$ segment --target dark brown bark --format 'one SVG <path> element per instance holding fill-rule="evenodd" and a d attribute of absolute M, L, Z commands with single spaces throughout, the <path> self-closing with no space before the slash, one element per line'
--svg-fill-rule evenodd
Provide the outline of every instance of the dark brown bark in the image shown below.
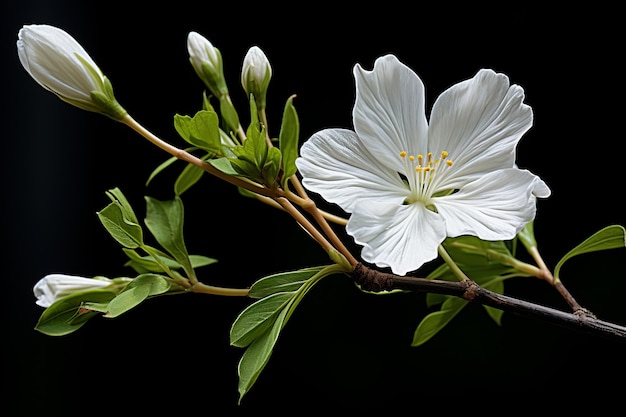
<path fill-rule="evenodd" d="M 424 278 L 400 276 L 375 270 L 358 263 L 353 272 L 353 277 L 356 283 L 364 290 L 374 292 L 388 291 L 395 289 L 435 293 L 460 297 L 470 302 L 477 303 L 495 308 L 518 315 L 538 320 L 581 332 L 593 334 L 626 342 L 626 327 L 597 319 L 592 313 L 582 308 L 574 313 L 566 312 L 493 292 L 483 288 L 471 280 L 455 282 L 436 280 L 429 280 Z"/>

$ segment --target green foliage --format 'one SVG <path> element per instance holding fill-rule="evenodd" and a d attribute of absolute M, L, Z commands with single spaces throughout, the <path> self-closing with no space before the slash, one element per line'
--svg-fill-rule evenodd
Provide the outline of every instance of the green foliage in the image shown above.
<path fill-rule="evenodd" d="M 507 263 L 513 256 L 510 249 L 512 242 L 492 241 L 484 241 L 472 236 L 463 236 L 455 238 L 447 238 L 443 245 L 455 262 L 468 277 L 484 288 L 501 294 L 504 289 L 503 280 L 516 276 L 522 275 Z M 426 297 L 427 307 L 440 306 L 439 310 L 430 313 L 422 319 L 415 331 L 411 346 L 419 346 L 428 341 L 440 331 L 467 305 L 467 301 L 458 297 L 440 294 L 428 293 Z M 442 264 L 426 278 L 450 281 L 457 281 L 456 276 L 447 264 Z M 484 306 L 488 314 L 499 326 L 503 312 L 492 307 Z"/>
<path fill-rule="evenodd" d="M 581 254 L 603 250 L 621 248 L 626 247 L 626 229 L 620 225 L 612 225 L 604 228 L 594 234 L 571 250 L 559 261 L 554 269 L 554 277 L 558 280 L 561 267 L 568 259 Z"/>
<path fill-rule="evenodd" d="M 91 318 L 99 314 L 98 311 L 83 308 L 86 302 L 99 303 L 107 303 L 116 296 L 116 292 L 104 289 L 76 292 L 58 300 L 44 310 L 37 323 L 35 329 L 42 333 L 52 336 L 62 336 L 74 332 L 80 328 Z"/>
<path fill-rule="evenodd" d="M 143 274 L 134 279 L 114 298 L 108 304 L 107 310 L 105 317 L 113 318 L 118 316 L 136 306 L 149 297 L 166 293 L 171 288 L 171 284 L 167 278 L 156 274 Z"/>
<path fill-rule="evenodd" d="M 249 290 L 253 297 L 262 297 L 242 311 L 232 325 L 230 334 L 231 346 L 247 347 L 238 365 L 240 402 L 244 396 L 252 387 L 268 362 L 276 342 L 282 330 L 300 302 L 309 290 L 323 278 L 344 271 L 343 267 L 338 265 L 310 268 L 279 274 L 271 275 L 256 281 Z"/>
<path fill-rule="evenodd" d="M 162 201 L 149 197 L 145 197 L 147 204 L 147 212 L 145 223 L 148 228 L 159 244 L 171 254 L 176 261 L 181 265 L 188 277 L 195 277 L 195 272 L 192 266 L 184 241 L 183 233 L 184 213 L 184 209 L 182 201 L 177 195 L 173 200 L 167 201 Z"/>
<path fill-rule="evenodd" d="M 114 188 L 106 194 L 111 198 L 112 202 L 97 214 L 102 224 L 116 241 L 126 248 L 136 248 L 143 244 L 143 235 L 141 227 L 138 223 L 137 218 L 129 203 L 118 188 Z"/>
<path fill-rule="evenodd" d="M 134 269 L 139 275 L 135 278 L 121 278 L 113 280 L 114 285 L 102 289 L 77 292 L 56 301 L 44 311 L 36 327 L 37 330 L 50 335 L 61 335 L 70 333 L 78 329 L 89 319 L 100 314 L 108 318 L 117 317 L 151 297 L 169 293 L 182 291 L 181 282 L 185 280 L 180 270 L 191 279 L 196 280 L 195 268 L 217 263 L 216 259 L 198 255 L 188 255 L 183 236 L 184 208 L 179 195 L 169 201 L 161 201 L 146 196 L 147 205 L 145 223 L 151 233 L 164 250 L 158 249 L 145 243 L 143 237 L 143 231 L 130 204 L 117 187 L 108 191 L 107 196 L 113 201 L 98 213 L 101 223 L 116 241 L 122 245 L 122 249 L 129 259 L 125 265 Z M 141 256 L 139 249 L 147 254 Z"/>
<path fill-rule="evenodd" d="M 174 120 L 174 126 L 176 130 L 183 139 L 195 147 L 204 150 L 213 155 L 222 155 L 222 149 L 219 130 L 219 122 L 217 113 L 209 110 L 199 110 L 193 117 L 180 115 L 175 115 Z"/>
<path fill-rule="evenodd" d="M 299 130 L 299 120 L 293 102 L 294 95 L 287 100 L 284 110 L 279 138 L 279 146 L 282 153 L 282 166 L 283 170 L 282 187 L 286 189 L 289 178 L 297 172 L 295 161 L 298 156 Z"/>

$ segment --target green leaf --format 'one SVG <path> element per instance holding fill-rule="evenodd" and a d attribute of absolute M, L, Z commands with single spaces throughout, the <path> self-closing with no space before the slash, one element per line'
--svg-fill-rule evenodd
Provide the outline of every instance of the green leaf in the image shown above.
<path fill-rule="evenodd" d="M 114 202 L 118 202 L 122 210 L 124 216 L 129 222 L 137 224 L 139 223 L 138 219 L 133 210 L 130 204 L 119 188 L 115 188 L 111 189 L 105 194 Z"/>
<path fill-rule="evenodd" d="M 604 228 L 597 232 L 570 251 L 558 262 L 554 270 L 554 275 L 555 279 L 559 280 L 559 273 L 562 266 L 568 259 L 581 254 L 603 250 L 613 249 L 626 247 L 626 229 L 620 225 L 612 225 Z"/>
<path fill-rule="evenodd" d="M 183 268 L 189 277 L 195 276 L 184 241 L 183 233 L 184 215 L 184 210 L 182 200 L 177 195 L 174 199 L 167 201 L 162 201 L 149 197 L 145 197 L 147 204 L 147 212 L 145 222 L 146 225 L 157 241 Z"/>
<path fill-rule="evenodd" d="M 261 298 L 278 292 L 297 291 L 302 285 L 305 282 L 323 269 L 323 266 L 318 266 L 309 268 L 270 275 L 258 280 L 250 287 L 248 296 L 252 298 Z"/>
<path fill-rule="evenodd" d="M 498 277 L 491 282 L 483 285 L 484 288 L 490 291 L 500 294 L 504 294 L 504 284 L 503 280 Z M 501 326 L 501 321 L 504 311 L 490 306 L 483 305 L 483 307 L 486 311 L 490 318 L 499 326 Z"/>
<path fill-rule="evenodd" d="M 104 317 L 112 318 L 120 315 L 136 306 L 149 297 L 165 293 L 170 289 L 171 285 L 169 281 L 162 276 L 155 274 L 143 274 L 134 279 L 125 287 L 123 291 L 110 301 L 108 305 L 108 311 Z"/>
<path fill-rule="evenodd" d="M 192 164 L 188 164 L 183 170 L 175 182 L 174 187 L 174 191 L 177 196 L 181 195 L 192 186 L 200 180 L 203 175 L 205 171 L 201 168 L 197 166 Z"/>
<path fill-rule="evenodd" d="M 171 157 L 162 163 L 156 168 L 153 171 L 150 175 L 146 182 L 145 186 L 148 186 L 153 179 L 161 172 L 178 160 L 178 158 L 176 157 Z"/>
<path fill-rule="evenodd" d="M 230 331 L 230 345 L 240 347 L 246 347 L 270 328 L 285 306 L 287 306 L 294 294 L 293 292 L 280 292 L 268 296 L 255 302 L 242 311 L 236 319 L 233 324 Z"/>
<path fill-rule="evenodd" d="M 231 102 L 229 96 L 218 96 L 220 108 L 220 113 L 227 126 L 229 131 L 236 132 L 239 127 L 239 119 L 238 114 Z"/>
<path fill-rule="evenodd" d="M 284 109 L 282 122 L 279 137 L 279 146 L 282 154 L 283 182 L 283 188 L 287 190 L 287 183 L 290 177 L 296 173 L 297 169 L 295 164 L 298 154 L 299 132 L 299 121 L 297 113 L 293 104 L 293 98 L 296 96 L 291 96 L 287 101 Z"/>
<path fill-rule="evenodd" d="M 284 308 L 277 316 L 270 330 L 266 332 L 248 346 L 241 359 L 238 365 L 238 370 L 239 382 L 238 386 L 239 398 L 239 404 L 244 396 L 251 388 L 268 362 L 273 350 L 273 348 L 285 323 L 288 309 Z"/>
<path fill-rule="evenodd" d="M 239 176 L 242 174 L 236 170 L 231 162 L 229 158 L 224 157 L 222 158 L 213 159 L 206 161 L 211 165 L 220 171 L 228 175 L 235 176 Z"/>
<path fill-rule="evenodd" d="M 174 127 L 181 137 L 189 143 L 199 148 L 214 154 L 221 154 L 221 145 L 219 129 L 219 122 L 217 114 L 213 111 L 205 110 L 200 110 L 192 118 L 188 116 L 175 115 L 174 120 Z"/>
<path fill-rule="evenodd" d="M 425 343 L 438 333 L 442 329 L 467 305 L 468 301 L 461 298 L 451 296 L 447 296 L 440 310 L 429 314 L 422 319 L 415 331 L 411 346 L 419 346 Z"/>
<path fill-rule="evenodd" d="M 127 218 L 121 204 L 117 202 L 113 202 L 97 213 L 98 217 L 105 228 L 114 239 L 123 246 L 127 248 L 137 248 L 143 244 L 143 234 L 141 226 L 135 222 L 131 221 Z"/>
<path fill-rule="evenodd" d="M 238 343 L 249 343 L 241 359 L 238 367 L 240 402 L 255 382 L 269 360 L 275 344 L 281 331 L 296 308 L 311 288 L 322 279 L 331 275 L 344 272 L 340 265 L 330 265 L 322 268 L 309 279 L 294 292 L 276 293 L 267 297 L 277 297 L 257 310 L 247 313 L 250 317 L 239 316 L 239 327 L 234 334 Z M 276 284 L 280 286 L 278 274 L 267 278 L 268 280 L 263 286 L 271 289 L 271 280 L 275 278 Z M 283 275 L 283 279 L 290 280 L 287 275 Z M 272 314 L 271 310 L 272 307 L 277 308 Z M 255 303 L 261 303 L 263 299 Z"/>
<path fill-rule="evenodd" d="M 261 173 L 263 179 L 265 184 L 271 186 L 275 184 L 280 170 L 281 152 L 278 148 L 274 147 L 268 148 L 267 157 L 262 168 Z"/>
<path fill-rule="evenodd" d="M 44 334 L 52 336 L 62 336 L 74 332 L 80 328 L 91 318 L 101 313 L 82 308 L 87 302 L 94 303 L 107 303 L 116 296 L 115 292 L 103 289 L 77 292 L 62 298 L 57 301 L 44 310 L 35 327 L 36 330 Z"/>

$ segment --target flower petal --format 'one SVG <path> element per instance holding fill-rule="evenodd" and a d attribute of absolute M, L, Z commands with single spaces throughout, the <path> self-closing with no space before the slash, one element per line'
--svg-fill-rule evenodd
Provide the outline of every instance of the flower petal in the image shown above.
<path fill-rule="evenodd" d="M 454 162 L 454 169 L 447 172 L 454 175 L 453 182 L 447 183 L 452 179 L 443 175 L 436 180 L 445 182 L 444 188 L 456 188 L 470 177 L 494 170 L 514 167 L 515 148 L 522 135 L 531 127 L 533 118 L 532 109 L 523 103 L 524 95 L 523 89 L 516 85 L 510 86 L 508 76 L 484 69 L 478 72 L 473 78 L 452 86 L 438 97 L 433 107 L 430 120 L 429 139 L 430 150 L 434 152 L 447 151 Z"/>
<path fill-rule="evenodd" d="M 550 191 L 546 184 L 538 177 L 526 170 L 511 168 L 489 173 L 478 179 L 465 185 L 459 192 L 447 196 L 434 198 L 435 205 L 438 211 L 445 220 L 447 233 L 450 238 L 462 235 L 473 235 L 485 240 L 511 240 L 529 222 L 534 219 L 536 211 L 536 197 L 544 198 L 550 196 Z"/>
<path fill-rule="evenodd" d="M 87 278 L 62 274 L 49 274 L 37 282 L 33 289 L 33 293 L 37 299 L 36 304 L 43 307 L 48 307 L 59 299 L 75 292 L 106 287 L 111 284 L 111 280 L 102 277 L 96 278 Z"/>
<path fill-rule="evenodd" d="M 355 131 L 372 154 L 387 166 L 393 167 L 398 171 L 402 171 L 402 163 L 398 156 L 401 151 L 405 151 L 409 154 L 425 153 L 428 127 L 425 114 L 425 95 L 423 83 L 415 73 L 392 55 L 386 55 L 376 60 L 373 71 L 365 71 L 358 63 L 353 70 L 356 83 L 356 99 L 353 111 L 353 120 Z"/>
<path fill-rule="evenodd" d="M 315 134 L 301 146 L 301 157 L 297 158 L 296 165 L 303 177 L 303 185 L 310 190 L 320 194 L 326 201 L 337 204 L 347 212 L 352 212 L 355 204 L 360 201 L 379 200 L 384 200 L 391 203 L 401 204 L 409 194 L 409 190 L 404 184 L 396 171 L 385 166 L 368 151 L 355 132 L 344 129 L 326 129 Z"/>
<path fill-rule="evenodd" d="M 438 245 L 445 239 L 445 224 L 441 215 L 425 208 L 422 204 L 396 205 L 371 203 L 366 205 L 359 205 L 350 217 L 346 230 L 354 238 L 356 243 L 364 246 L 361 255 L 366 262 L 374 263 L 380 267 L 390 267 L 394 274 L 402 275 L 420 268 L 423 264 L 436 258 Z"/>

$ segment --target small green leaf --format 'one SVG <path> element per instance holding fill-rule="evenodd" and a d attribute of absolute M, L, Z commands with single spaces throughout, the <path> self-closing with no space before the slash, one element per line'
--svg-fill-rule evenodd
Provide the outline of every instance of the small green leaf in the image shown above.
<path fill-rule="evenodd" d="M 558 262 L 554 270 L 554 275 L 555 279 L 559 280 L 559 273 L 562 266 L 568 259 L 581 254 L 603 250 L 613 249 L 626 247 L 626 229 L 620 225 L 612 225 L 604 228 L 597 232 L 570 251 Z"/>
<path fill-rule="evenodd" d="M 123 213 L 124 217 L 131 223 L 138 224 L 138 219 L 133 210 L 130 204 L 119 188 L 115 188 L 111 189 L 106 193 L 109 198 L 114 202 L 119 203 Z"/>
<path fill-rule="evenodd" d="M 278 315 L 270 330 L 266 332 L 249 345 L 242 356 L 238 366 L 239 385 L 238 383 L 239 399 L 239 404 L 244 396 L 251 388 L 256 381 L 269 360 L 276 342 L 284 324 L 287 316 L 288 308 L 284 308 Z"/>
<path fill-rule="evenodd" d="M 265 184 L 271 187 L 275 184 L 280 170 L 281 152 L 278 148 L 274 147 L 270 147 L 267 153 L 267 157 L 262 168 L 261 173 L 263 179 Z"/>
<path fill-rule="evenodd" d="M 239 314 L 232 326 L 230 332 L 230 345 L 240 347 L 246 347 L 270 328 L 282 310 L 290 301 L 295 293 L 292 292 L 282 292 L 273 294 L 261 299 L 250 305 Z"/>
<path fill-rule="evenodd" d="M 241 175 L 233 166 L 229 158 L 224 157 L 222 158 L 213 159 L 206 161 L 211 165 L 220 171 L 228 175 L 233 176 L 237 176 Z"/>
<path fill-rule="evenodd" d="M 248 296 L 252 298 L 261 298 L 278 292 L 295 291 L 299 289 L 303 283 L 322 270 L 325 266 L 318 266 L 309 268 L 270 275 L 256 281 L 250 288 Z"/>
<path fill-rule="evenodd" d="M 168 201 L 162 201 L 149 197 L 145 197 L 147 204 L 147 212 L 145 222 L 146 225 L 157 241 L 183 268 L 189 277 L 195 276 L 184 241 L 183 233 L 184 215 L 184 210 L 182 200 L 178 196 L 173 199 Z"/>
<path fill-rule="evenodd" d="M 107 303 L 116 296 L 115 292 L 103 289 L 77 292 L 62 298 L 46 308 L 40 317 L 35 327 L 36 330 L 47 335 L 54 336 L 62 336 L 74 332 L 84 325 L 89 319 L 101 313 L 83 308 L 86 303 Z"/>
<path fill-rule="evenodd" d="M 287 182 L 291 176 L 295 174 L 297 170 L 295 163 L 298 155 L 299 131 L 299 121 L 297 113 L 293 104 L 293 100 L 295 96 L 291 96 L 287 101 L 284 109 L 281 129 L 279 135 L 279 146 L 282 153 L 283 183 L 283 188 L 287 189 Z"/>
<path fill-rule="evenodd" d="M 221 145 L 219 129 L 219 122 L 217 114 L 213 111 L 205 110 L 200 110 L 192 118 L 188 116 L 175 115 L 174 120 L 174 127 L 181 137 L 189 143 L 199 148 L 214 154 L 221 154 Z"/>
<path fill-rule="evenodd" d="M 123 291 L 110 301 L 108 305 L 108 311 L 105 316 L 109 318 L 116 317 L 133 308 L 149 297 L 165 293 L 170 289 L 171 285 L 169 281 L 162 276 L 155 274 L 143 274 L 134 279 L 125 287 Z"/>
<path fill-rule="evenodd" d="M 203 175 L 205 171 L 201 168 L 197 166 L 192 164 L 188 164 L 183 170 L 175 182 L 174 187 L 174 191 L 177 196 L 181 195 L 192 186 L 200 180 Z"/>
<path fill-rule="evenodd" d="M 447 296 L 440 310 L 429 314 L 422 319 L 414 333 L 413 342 L 412 340 L 411 346 L 419 346 L 425 343 L 438 333 L 442 329 L 467 305 L 468 301 L 461 298 L 451 296 Z"/>
<path fill-rule="evenodd" d="M 156 168 L 153 170 L 146 182 L 145 186 L 148 186 L 153 179 L 161 172 L 178 160 L 178 158 L 176 157 L 171 157 L 162 163 Z"/>
<path fill-rule="evenodd" d="M 143 235 L 142 228 L 136 223 L 132 222 L 124 216 L 124 211 L 119 202 L 113 202 L 97 213 L 98 217 L 105 228 L 114 239 L 123 246 L 127 248 L 137 248 L 143 244 Z"/>

